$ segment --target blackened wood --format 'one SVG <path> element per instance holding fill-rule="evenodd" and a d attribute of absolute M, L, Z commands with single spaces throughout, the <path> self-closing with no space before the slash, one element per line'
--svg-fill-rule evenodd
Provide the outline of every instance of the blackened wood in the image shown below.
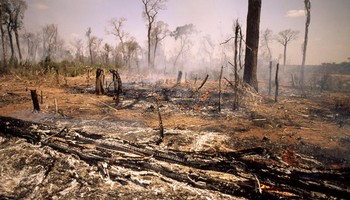
<path fill-rule="evenodd" d="M 199 87 L 198 87 L 196 91 L 198 91 L 204 86 L 208 79 L 209 75 L 207 74 L 206 76 Z"/>
<path fill-rule="evenodd" d="M 257 68 L 258 53 L 259 41 L 259 33 L 261 6 L 261 0 L 249 0 L 248 3 L 247 25 L 246 28 L 246 43 L 245 64 L 244 71 L 243 80 L 251 86 L 257 91 L 258 91 Z"/>
<path fill-rule="evenodd" d="M 31 92 L 31 96 L 33 104 L 34 110 L 34 112 L 39 112 L 40 110 L 39 102 L 37 92 L 36 94 L 36 90 L 30 90 Z"/>
<path fill-rule="evenodd" d="M 279 67 L 279 63 L 277 63 L 276 67 L 275 82 L 275 102 L 279 101 L 278 100 L 278 94 L 279 86 L 278 77 Z"/>
<path fill-rule="evenodd" d="M 271 95 L 272 81 L 272 61 L 270 61 L 269 64 L 269 82 L 268 95 Z"/>
<path fill-rule="evenodd" d="M 114 93 L 114 98 L 116 105 L 117 107 L 120 101 L 120 96 L 123 90 L 122 87 L 122 81 L 120 76 L 117 70 L 110 70 L 110 71 L 113 75 L 114 92 L 115 94 Z"/>
<path fill-rule="evenodd" d="M 178 73 L 176 85 L 180 85 L 181 84 L 182 76 L 182 71 L 179 71 Z"/>
<path fill-rule="evenodd" d="M 222 99 L 221 94 L 222 90 L 221 92 L 221 83 L 223 72 L 223 66 L 221 66 L 221 68 L 219 78 L 219 102 L 218 111 L 221 112 L 221 103 Z"/>

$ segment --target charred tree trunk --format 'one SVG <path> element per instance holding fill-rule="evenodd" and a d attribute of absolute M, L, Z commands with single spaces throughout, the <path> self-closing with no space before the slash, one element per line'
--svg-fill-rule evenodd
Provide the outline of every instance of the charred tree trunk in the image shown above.
<path fill-rule="evenodd" d="M 271 95 L 272 83 L 272 61 L 270 61 L 269 64 L 269 82 L 268 95 Z"/>
<path fill-rule="evenodd" d="M 182 71 L 178 71 L 178 73 L 176 85 L 180 85 L 181 84 L 182 76 Z"/>
<path fill-rule="evenodd" d="M 234 97 L 233 110 L 237 110 L 239 105 L 238 98 L 239 98 L 238 93 L 238 86 L 239 82 L 238 71 L 238 64 L 237 60 L 238 50 L 238 41 L 240 26 L 238 23 L 238 19 L 236 22 L 235 29 L 235 35 L 234 44 L 235 48 L 234 55 L 234 74 L 235 82 L 234 87 L 235 93 Z"/>
<path fill-rule="evenodd" d="M 16 137 L 23 138 L 32 143 L 39 144 L 36 148 L 49 147 L 56 151 L 77 156 L 83 161 L 91 165 L 98 166 L 99 161 L 105 162 L 112 166 L 119 166 L 133 170 L 142 170 L 154 172 L 196 188 L 215 191 L 249 199 L 322 199 L 326 197 L 330 199 L 348 199 L 350 192 L 350 187 L 348 183 L 350 173 L 347 167 L 339 169 L 309 168 L 285 165 L 274 153 L 261 147 L 225 152 L 191 152 L 162 149 L 155 149 L 154 146 L 132 143 L 128 141 L 114 138 L 105 138 L 101 135 L 78 130 L 58 129 L 57 127 L 0 116 L 0 133 L 2 137 Z M 173 168 L 173 162 L 178 166 Z M 254 159 L 257 155 L 260 159 Z M 214 171 L 214 175 L 208 171 Z M 301 159 L 304 155 L 299 155 Z M 112 170 L 106 172 L 110 174 Z"/>
<path fill-rule="evenodd" d="M 258 55 L 259 37 L 260 14 L 261 10 L 261 0 L 249 0 L 248 5 L 248 11 L 247 20 L 246 43 L 245 64 L 243 80 L 251 86 L 257 91 L 258 91 L 257 71 L 257 59 Z"/>
<path fill-rule="evenodd" d="M 276 67 L 275 82 L 275 102 L 279 101 L 278 100 L 278 96 L 279 84 L 278 79 L 279 67 L 279 63 L 277 63 Z"/>
<path fill-rule="evenodd" d="M 120 101 L 120 95 L 122 92 L 122 81 L 120 76 L 117 70 L 110 70 L 110 71 L 113 75 L 114 92 L 115 96 L 114 94 L 114 98 L 116 105 L 117 106 L 118 106 Z"/>
<path fill-rule="evenodd" d="M 34 112 L 40 112 L 40 108 L 39 103 L 38 96 L 36 92 L 36 90 L 30 90 L 31 92 L 31 96 L 33 104 Z"/>
<path fill-rule="evenodd" d="M 223 72 L 223 66 L 221 66 L 220 74 L 219 79 L 219 102 L 218 111 L 221 112 L 221 104 L 222 102 L 221 91 L 222 93 L 221 88 L 221 83 Z"/>
<path fill-rule="evenodd" d="M 304 1 L 306 13 L 305 31 L 304 42 L 303 49 L 303 53 L 301 69 L 300 84 L 303 89 L 304 83 L 304 73 L 305 67 L 306 55 L 308 40 L 308 33 L 310 22 L 311 15 L 310 12 L 311 5 L 310 0 L 306 0 Z M 304 91 L 302 90 L 303 95 L 304 95 Z"/>

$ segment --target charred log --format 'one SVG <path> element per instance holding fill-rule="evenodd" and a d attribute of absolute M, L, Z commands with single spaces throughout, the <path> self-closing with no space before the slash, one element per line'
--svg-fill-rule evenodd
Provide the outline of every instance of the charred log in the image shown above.
<path fill-rule="evenodd" d="M 117 165 L 135 170 L 146 170 L 153 171 L 169 178 L 186 183 L 194 187 L 199 188 L 218 191 L 224 193 L 251 199 L 277 199 L 281 198 L 308 199 L 320 198 L 324 195 L 330 198 L 346 199 L 350 194 L 350 188 L 348 182 L 350 176 L 349 169 L 340 169 L 336 170 L 326 169 L 312 169 L 293 167 L 286 165 L 270 152 L 262 147 L 230 152 L 185 152 L 155 149 L 151 146 L 142 145 L 123 140 L 110 138 L 106 140 L 102 137 L 97 137 L 93 134 L 83 133 L 79 131 L 65 129 L 61 130 L 52 126 L 24 121 L 7 117 L 0 117 L 0 133 L 4 135 L 24 138 L 33 143 L 39 143 L 61 152 L 75 155 L 91 165 L 98 166 L 101 161 L 113 165 Z M 222 176 L 229 176 L 233 179 L 227 179 L 217 175 L 213 176 L 210 172 L 221 173 Z M 250 156 L 259 157 L 251 160 Z M 130 153 L 138 156 L 130 157 Z"/>

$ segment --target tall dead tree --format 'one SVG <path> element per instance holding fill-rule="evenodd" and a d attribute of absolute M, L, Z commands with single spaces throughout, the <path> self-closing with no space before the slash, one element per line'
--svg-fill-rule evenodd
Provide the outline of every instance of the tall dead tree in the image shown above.
<path fill-rule="evenodd" d="M 243 80 L 251 86 L 257 91 L 258 91 L 257 71 L 257 63 L 259 43 L 259 30 L 260 22 L 261 4 L 261 0 L 249 0 L 248 3 L 247 25 L 246 34 L 246 42 L 245 63 L 243 79 Z"/>
<path fill-rule="evenodd" d="M 97 95 L 100 95 L 105 93 L 104 89 L 103 85 L 104 87 L 104 81 L 105 77 L 104 70 L 99 68 L 97 69 L 96 70 L 96 79 L 95 90 Z"/>
<path fill-rule="evenodd" d="M 276 40 L 284 47 L 283 60 L 283 71 L 285 68 L 286 63 L 287 49 L 287 45 L 288 45 L 290 41 L 295 40 L 299 37 L 298 36 L 299 33 L 300 32 L 289 29 L 287 29 L 278 33 L 277 39 Z"/>
<path fill-rule="evenodd" d="M 302 63 L 301 67 L 300 84 L 302 88 L 304 85 L 304 73 L 305 67 L 306 55 L 308 40 L 308 32 L 310 23 L 311 13 L 310 14 L 311 5 L 310 0 L 306 0 L 304 1 L 306 14 L 305 31 L 304 39 L 303 52 Z"/>
<path fill-rule="evenodd" d="M 158 47 L 160 45 L 161 41 L 165 39 L 170 33 L 169 29 L 168 28 L 168 24 L 162 21 L 158 21 L 153 29 L 151 33 L 152 42 L 151 42 L 153 45 L 153 54 L 152 65 L 155 66 L 156 66 L 156 62 L 155 61 L 157 53 Z"/>
<path fill-rule="evenodd" d="M 237 58 L 238 52 L 238 50 L 241 51 L 238 48 L 238 38 L 242 39 L 242 35 L 240 35 L 241 31 L 240 30 L 241 28 L 237 20 L 235 24 L 235 35 L 234 44 L 235 48 L 234 53 L 234 75 L 235 81 L 234 88 L 235 92 L 234 99 L 233 110 L 237 110 L 239 105 L 239 101 L 238 100 L 239 97 L 238 92 L 239 94 L 238 87 L 239 82 L 238 69 L 238 64 L 237 60 L 240 58 Z M 231 62 L 230 64 L 232 65 Z"/>
<path fill-rule="evenodd" d="M 271 30 L 267 28 L 267 29 L 264 30 L 262 36 L 262 45 L 260 46 L 264 46 L 266 47 L 266 51 L 263 52 L 264 57 L 268 58 L 269 62 L 269 80 L 268 91 L 268 95 L 271 95 L 272 81 L 272 52 L 269 44 L 272 40 L 272 30 Z"/>
<path fill-rule="evenodd" d="M 278 100 L 279 85 L 278 77 L 279 69 L 279 64 L 278 62 L 276 66 L 275 81 L 275 102 L 279 101 Z"/>
<path fill-rule="evenodd" d="M 165 4 L 164 6 L 165 0 L 142 0 L 142 1 L 144 8 L 143 15 L 147 22 L 147 45 L 148 49 L 147 56 L 148 66 L 150 69 L 151 65 L 151 33 L 154 27 L 154 23 L 156 22 L 156 18 L 160 10 L 165 9 Z"/>
<path fill-rule="evenodd" d="M 1 1 L 0 4 L 0 28 L 2 49 L 2 63 L 6 68 L 7 63 L 6 51 L 7 53 L 6 45 L 6 39 L 5 32 L 3 24 L 6 18 L 5 11 L 5 6 L 4 2 Z"/>

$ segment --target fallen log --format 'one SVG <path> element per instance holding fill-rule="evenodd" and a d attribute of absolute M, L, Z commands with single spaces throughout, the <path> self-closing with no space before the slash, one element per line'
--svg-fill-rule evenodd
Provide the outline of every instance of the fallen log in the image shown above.
<path fill-rule="evenodd" d="M 258 199 L 296 198 L 303 198 L 307 199 L 320 198 L 324 195 L 331 198 L 346 199 L 350 194 L 350 187 L 348 181 L 350 177 L 349 169 L 330 170 L 332 169 L 307 169 L 287 166 L 274 157 L 268 150 L 260 147 L 238 151 L 226 152 L 184 152 L 168 150 L 159 150 L 147 145 L 143 145 L 119 139 L 105 138 L 98 135 L 65 128 L 61 130 L 54 126 L 30 122 L 7 117 L 0 117 L 0 132 L 3 136 L 24 138 L 30 142 L 47 146 L 63 153 L 75 155 L 91 165 L 97 165 L 101 162 L 105 162 L 111 165 L 117 165 L 134 170 L 142 170 L 153 171 L 169 178 L 186 183 L 194 187 L 211 190 L 252 199 Z M 251 156 L 259 159 L 251 159 Z"/>

